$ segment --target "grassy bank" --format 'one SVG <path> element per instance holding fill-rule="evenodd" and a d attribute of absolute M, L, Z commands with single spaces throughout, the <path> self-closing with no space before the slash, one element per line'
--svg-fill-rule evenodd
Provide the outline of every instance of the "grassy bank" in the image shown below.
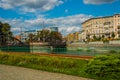
<path fill-rule="evenodd" d="M 30 54 L 12 54 L 0 53 L 0 64 L 5 64 L 9 65 L 20 66 L 30 68 L 41 70 L 43 70 L 53 72 L 63 73 L 66 74 L 79 76 L 84 77 L 92 77 L 88 75 L 84 72 L 86 64 L 88 63 L 88 61 L 77 59 L 65 58 L 55 57 L 41 56 Z"/>
<path fill-rule="evenodd" d="M 120 76 L 120 54 L 113 54 L 97 56 L 93 59 L 89 61 L 83 60 L 76 58 L 78 59 L 72 58 L 65 58 L 54 56 L 55 57 L 51 56 L 42 56 L 34 54 L 12 54 L 4 53 L 0 52 L 0 64 L 5 64 L 9 65 L 20 66 L 30 68 L 41 70 L 52 72 L 64 73 L 65 74 L 73 75 L 82 77 L 93 78 L 97 80 L 118 80 L 120 79 L 119 74 Z"/>

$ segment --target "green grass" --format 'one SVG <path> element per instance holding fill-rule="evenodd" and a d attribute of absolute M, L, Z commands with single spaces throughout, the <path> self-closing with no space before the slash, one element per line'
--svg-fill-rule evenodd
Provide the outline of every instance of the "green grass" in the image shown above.
<path fill-rule="evenodd" d="M 87 64 L 86 69 L 85 71 L 89 74 L 94 75 L 98 78 L 96 79 L 103 80 L 120 80 L 120 54 L 110 54 L 108 55 L 101 55 L 97 56 Z"/>
<path fill-rule="evenodd" d="M 9 54 L 0 52 L 0 64 L 12 65 L 16 66 L 20 66 L 28 68 L 36 69 L 41 70 L 52 72 L 62 73 L 72 75 L 83 77 L 92 78 L 98 80 L 118 80 L 120 77 L 119 78 L 120 72 L 117 71 L 120 71 L 120 54 L 116 54 L 102 55 L 97 56 L 93 59 L 89 61 L 78 59 L 64 58 L 48 56 L 43 56 L 32 54 Z"/>
<path fill-rule="evenodd" d="M 72 75 L 84 77 L 94 78 L 90 76 L 84 72 L 85 68 L 85 67 L 87 64 L 89 62 L 84 60 L 78 59 L 65 58 L 53 57 L 41 56 L 33 54 L 12 54 L 0 53 L 0 64 L 4 64 L 17 66 L 21 66 L 23 67 L 36 69 L 41 70 L 52 72 L 56 72 L 61 73 Z"/>

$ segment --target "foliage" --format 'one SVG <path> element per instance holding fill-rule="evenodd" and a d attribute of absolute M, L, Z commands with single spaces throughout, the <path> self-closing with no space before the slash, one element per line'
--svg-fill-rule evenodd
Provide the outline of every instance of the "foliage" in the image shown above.
<path fill-rule="evenodd" d="M 117 55 L 113 54 L 110 54 L 112 55 L 104 55 L 95 57 L 95 58 L 88 63 L 85 71 L 89 74 L 97 76 L 99 78 L 100 77 L 106 80 L 116 80 L 120 79 L 120 54 L 115 54 Z"/>
<path fill-rule="evenodd" d="M 103 41 L 102 39 L 103 43 L 109 43 L 109 39 L 103 39 Z"/>
<path fill-rule="evenodd" d="M 111 35 L 111 36 L 114 40 L 115 37 L 115 35 L 114 31 Z"/>
<path fill-rule="evenodd" d="M 62 41 L 62 37 L 61 33 L 52 31 L 50 34 L 49 41 L 47 42 L 54 43 L 60 43 Z"/>
<path fill-rule="evenodd" d="M 12 36 L 12 32 L 10 30 L 11 26 L 7 23 L 4 23 L 0 22 L 0 45 L 6 45 L 7 41 L 9 41 L 8 37 L 11 36 Z"/>
<path fill-rule="evenodd" d="M 110 50 L 109 53 L 116 53 L 118 52 L 114 50 Z"/>
<path fill-rule="evenodd" d="M 88 61 L 77 59 L 64 58 L 54 57 L 49 57 L 30 54 L 7 54 L 5 53 L 1 54 L 0 52 L 0 64 L 6 64 L 10 65 L 21 66 L 35 69 L 44 70 L 54 72 L 56 72 L 68 74 L 80 76 L 82 76 L 86 77 L 86 75 L 84 73 L 84 68 Z"/>
<path fill-rule="evenodd" d="M 29 37 L 29 41 L 32 42 L 33 42 L 34 36 L 31 32 L 28 36 Z"/>
<path fill-rule="evenodd" d="M 90 35 L 88 35 L 86 37 L 88 43 L 90 40 Z"/>
<path fill-rule="evenodd" d="M 93 38 L 96 42 L 97 38 L 94 34 Z"/>
<path fill-rule="evenodd" d="M 91 49 L 87 49 L 86 52 L 91 52 L 92 50 Z"/>
<path fill-rule="evenodd" d="M 83 49 L 82 48 L 78 48 L 77 51 L 83 51 Z"/>
<path fill-rule="evenodd" d="M 59 32 L 52 31 L 46 30 L 41 30 L 43 31 L 39 31 L 38 30 L 37 35 L 29 34 L 29 40 L 26 42 L 39 42 L 37 41 L 46 42 L 53 43 L 57 43 L 62 41 L 62 34 Z"/>
<path fill-rule="evenodd" d="M 106 38 L 105 37 L 105 35 L 102 35 L 102 39 Z"/>

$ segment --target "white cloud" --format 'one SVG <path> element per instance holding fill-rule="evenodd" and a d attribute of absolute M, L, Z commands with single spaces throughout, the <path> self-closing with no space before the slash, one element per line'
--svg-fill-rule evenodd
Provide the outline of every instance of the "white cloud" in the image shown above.
<path fill-rule="evenodd" d="M 0 21 L 7 22 L 10 24 L 11 24 L 12 28 L 12 31 L 15 33 L 20 33 L 20 27 L 22 27 L 23 31 L 28 30 L 38 29 L 42 28 L 42 24 L 44 20 L 45 26 L 45 27 L 49 27 L 54 25 L 54 24 L 58 27 L 60 32 L 62 32 L 62 34 L 65 34 L 63 35 L 77 31 L 79 31 L 81 28 L 81 23 L 90 18 L 94 16 L 90 15 L 78 14 L 79 15 L 74 15 L 65 17 L 53 18 L 54 19 L 46 18 L 41 18 L 39 17 L 35 19 L 26 20 L 18 19 L 12 19 L 14 20 L 9 19 L 7 20 L 3 19 L 1 20 L 0 18 Z"/>
<path fill-rule="evenodd" d="M 23 12 L 28 12 L 43 11 L 47 11 L 52 9 L 56 6 L 60 6 L 58 5 L 63 4 L 63 1 L 61 0 L 0 0 L 0 7 L 4 9 L 15 9 L 15 8 L 25 11 Z"/>
<path fill-rule="evenodd" d="M 100 4 L 111 3 L 115 1 L 118 1 L 116 0 L 84 0 L 82 1 L 86 4 Z"/>
<path fill-rule="evenodd" d="M 69 12 L 68 9 L 65 9 L 65 13 L 68 13 Z"/>

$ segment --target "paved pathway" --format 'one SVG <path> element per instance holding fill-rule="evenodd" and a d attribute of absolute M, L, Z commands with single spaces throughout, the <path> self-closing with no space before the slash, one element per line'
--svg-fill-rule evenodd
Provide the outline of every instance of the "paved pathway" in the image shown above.
<path fill-rule="evenodd" d="M 0 80 L 91 80 L 89 79 L 84 78 L 68 75 L 56 73 L 53 73 L 44 71 L 36 70 L 26 68 L 16 67 L 14 66 L 0 65 Z"/>

